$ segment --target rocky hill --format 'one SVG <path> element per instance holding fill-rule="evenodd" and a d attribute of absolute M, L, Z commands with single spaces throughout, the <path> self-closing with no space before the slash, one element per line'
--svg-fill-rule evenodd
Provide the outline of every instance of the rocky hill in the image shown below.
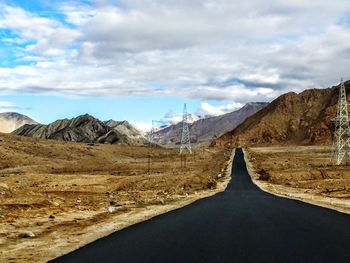
<path fill-rule="evenodd" d="M 308 145 L 313 144 L 331 144 L 334 127 L 333 120 L 336 116 L 339 86 L 325 89 L 314 89 L 306 90 L 298 94 L 291 92 L 278 97 L 265 108 L 250 117 L 235 129 L 216 140 L 212 145 L 250 146 L 259 145 L 273 145 L 296 144 Z M 345 83 L 349 101 L 350 98 L 350 80 Z"/>
<path fill-rule="evenodd" d="M 140 144 L 145 144 L 146 142 L 146 140 L 142 134 L 134 127 L 127 121 L 118 121 L 110 120 L 105 122 L 106 125 L 112 128 L 120 134 L 123 134 L 127 136 L 129 141 L 131 142 L 129 143 L 135 145 Z"/>
<path fill-rule="evenodd" d="M 230 131 L 236 127 L 241 123 L 248 117 L 262 109 L 268 105 L 268 103 L 260 102 L 252 102 L 247 104 L 239 110 L 219 116 L 201 119 L 190 124 L 191 141 L 200 145 L 209 144 L 213 140 Z M 154 133 L 154 141 L 159 144 L 165 146 L 173 146 L 180 143 L 181 131 L 182 126 L 182 122 L 165 128 Z"/>
<path fill-rule="evenodd" d="M 27 116 L 14 112 L 6 112 L 4 113 L 0 113 L 0 132 L 5 133 L 10 133 L 22 126 L 26 124 L 36 124 L 38 123 Z"/>
<path fill-rule="evenodd" d="M 90 143 L 124 144 L 136 145 L 142 142 L 136 142 L 125 133 L 110 126 L 103 122 L 87 114 L 71 119 L 58 120 L 48 125 L 43 125 L 39 124 L 35 125 L 25 125 L 14 131 L 13 134 L 44 139 L 51 139 L 64 141 L 68 141 Z"/>

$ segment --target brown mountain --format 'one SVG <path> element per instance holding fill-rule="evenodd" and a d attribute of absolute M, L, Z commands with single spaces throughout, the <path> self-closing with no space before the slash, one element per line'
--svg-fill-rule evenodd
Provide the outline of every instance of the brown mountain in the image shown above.
<path fill-rule="evenodd" d="M 265 108 L 248 118 L 241 125 L 217 139 L 212 145 L 248 146 L 261 145 L 269 145 L 273 144 L 277 145 L 290 144 L 331 144 L 334 125 L 332 121 L 336 116 L 339 86 L 325 89 L 314 89 L 306 90 L 298 94 L 293 92 L 285 94 L 279 97 L 272 102 Z M 349 101 L 350 98 L 350 80 L 345 83 Z"/>
<path fill-rule="evenodd" d="M 123 125 L 123 129 L 112 127 L 112 121 L 103 122 L 87 114 L 71 119 L 58 120 L 48 125 L 35 124 L 31 125 L 27 124 L 12 132 L 12 134 L 37 138 L 46 139 L 51 139 L 64 141 L 68 141 L 90 143 L 124 144 L 137 145 L 141 145 L 145 142 L 140 139 L 136 141 L 123 131 L 127 129 L 124 122 L 120 123 L 117 126 Z"/>
<path fill-rule="evenodd" d="M 267 106 L 269 103 L 261 102 L 251 102 L 248 103 L 240 109 L 223 115 L 201 119 L 192 123 L 189 125 L 192 143 L 196 143 L 199 145 L 207 145 L 211 143 L 213 139 L 217 138 L 226 133 L 230 131 L 236 127 L 241 123 L 248 117 Z M 158 131 L 154 133 L 154 141 L 158 144 L 164 146 L 174 146 L 180 143 L 181 137 L 182 125 L 182 121 L 180 123 L 167 127 Z"/>

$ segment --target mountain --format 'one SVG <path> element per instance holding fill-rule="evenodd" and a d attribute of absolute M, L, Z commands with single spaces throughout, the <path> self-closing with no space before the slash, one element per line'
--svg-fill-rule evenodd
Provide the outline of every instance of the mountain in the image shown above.
<path fill-rule="evenodd" d="M 261 145 L 266 145 L 301 144 L 308 145 L 312 144 L 329 145 L 332 141 L 332 136 L 334 129 L 334 124 L 332 120 L 336 117 L 339 86 L 325 89 L 314 89 L 306 90 L 298 94 L 292 92 L 282 95 L 269 104 L 267 107 L 253 115 L 232 131 L 227 133 L 214 142 L 213 145 L 248 146 Z M 348 100 L 350 99 L 350 81 L 345 82 Z"/>
<path fill-rule="evenodd" d="M 135 143 L 135 141 L 126 134 L 109 126 L 105 123 L 87 114 L 71 119 L 58 120 L 48 125 L 25 125 L 14 131 L 13 134 L 44 139 L 51 139 L 64 141 L 68 141 L 90 143 L 124 144 L 128 144 L 133 145 L 142 143 Z"/>
<path fill-rule="evenodd" d="M 105 122 L 106 125 L 112 128 L 120 134 L 123 134 L 127 136 L 130 143 L 135 145 L 140 144 L 145 144 L 146 142 L 146 140 L 142 134 L 134 127 L 128 122 L 126 121 L 118 121 L 110 120 Z"/>
<path fill-rule="evenodd" d="M 200 145 L 210 144 L 213 139 L 217 138 L 236 127 L 241 123 L 248 117 L 267 106 L 269 103 L 261 102 L 252 102 L 247 104 L 239 110 L 233 112 L 222 115 L 198 120 L 190 124 L 189 125 L 191 137 L 191 141 Z M 181 132 L 182 126 L 182 121 L 180 123 L 167 127 L 154 133 L 154 141 L 159 144 L 165 146 L 173 146 L 180 143 Z"/>
<path fill-rule="evenodd" d="M 10 133 L 22 126 L 26 124 L 36 124 L 38 123 L 27 116 L 14 112 L 6 112 L 4 113 L 0 113 L 0 132 L 6 133 Z"/>

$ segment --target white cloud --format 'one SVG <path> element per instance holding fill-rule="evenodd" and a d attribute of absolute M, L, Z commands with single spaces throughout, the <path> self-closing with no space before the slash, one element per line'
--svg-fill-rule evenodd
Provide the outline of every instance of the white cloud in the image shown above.
<path fill-rule="evenodd" d="M 254 0 L 249 1 L 179 0 L 175 1 L 145 0 L 125 0 L 115 1 L 95 1 L 96 6 L 66 2 L 57 10 L 65 16 L 65 21 L 41 16 L 14 6 L 2 5 L 0 12 L 0 28 L 10 30 L 16 37 L 5 36 L 2 40 L 17 49 L 18 61 L 34 61 L 32 65 L 0 68 L 0 87 L 3 92 L 51 94 L 70 96 L 174 96 L 205 101 L 215 100 L 230 101 L 240 104 L 252 101 L 268 101 L 287 91 L 301 91 L 306 88 L 326 87 L 337 83 L 341 76 L 350 80 L 349 44 L 350 40 L 350 26 L 343 22 L 350 5 L 349 0 L 338 0 L 334 2 L 296 0 L 292 1 Z M 215 107 L 209 104 L 203 107 L 202 113 L 215 114 L 225 112 L 225 108 Z M 162 83 L 165 88 L 155 88 L 153 83 Z M 179 120 L 179 116 L 173 116 L 173 121 Z"/>
<path fill-rule="evenodd" d="M 183 112 L 179 113 L 175 113 L 175 112 L 170 111 L 164 115 L 160 122 L 161 125 L 171 125 L 176 124 L 183 121 Z M 187 118 L 187 122 L 190 123 L 192 123 L 198 120 L 201 117 L 196 113 L 194 113 L 188 112 Z"/>
<path fill-rule="evenodd" d="M 17 35 L 16 41 L 24 43 L 28 42 L 29 43 L 23 50 L 27 52 L 33 52 L 38 54 L 54 56 L 58 55 L 62 55 L 66 52 L 65 48 L 76 40 L 79 35 L 78 31 L 65 27 L 63 24 L 56 20 L 43 17 L 30 13 L 20 8 L 6 5 L 1 7 L 2 9 L 0 19 L 0 28 L 10 30 Z M 30 42 L 34 41 L 34 43 Z"/>
<path fill-rule="evenodd" d="M 166 113 L 162 119 L 161 121 L 165 123 L 166 125 L 170 125 L 178 123 L 182 121 L 183 117 L 182 113 L 176 113 L 171 111 L 167 113 Z"/>
<path fill-rule="evenodd" d="M 86 5 L 73 2 L 74 3 L 66 2 L 68 3 L 64 3 L 60 10 L 66 17 L 66 21 L 76 26 L 80 26 L 84 25 L 90 21 L 96 14 L 95 10 L 91 7 Z"/>
<path fill-rule="evenodd" d="M 10 112 L 17 108 L 16 104 L 12 102 L 8 101 L 0 101 L 0 112 Z"/>
<path fill-rule="evenodd" d="M 239 103 L 231 103 L 231 104 L 215 106 L 208 103 L 208 102 L 204 102 L 200 104 L 199 114 L 202 116 L 217 116 L 222 115 L 227 113 L 232 112 L 239 109 L 243 107 L 243 104 Z"/>
<path fill-rule="evenodd" d="M 130 123 L 134 126 L 134 127 L 140 131 L 145 134 L 146 133 L 150 131 L 151 131 L 152 125 L 152 123 L 142 122 L 141 122 L 134 121 Z"/>

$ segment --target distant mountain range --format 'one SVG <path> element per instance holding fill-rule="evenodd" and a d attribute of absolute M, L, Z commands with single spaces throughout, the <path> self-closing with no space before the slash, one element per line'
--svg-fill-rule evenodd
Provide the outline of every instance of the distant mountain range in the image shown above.
<path fill-rule="evenodd" d="M 245 106 L 238 110 L 223 115 L 201 119 L 189 124 L 192 144 L 193 143 L 200 145 L 205 145 L 209 144 L 213 140 L 234 129 L 248 117 L 252 115 L 262 109 L 266 107 L 269 103 L 261 102 L 252 102 L 245 105 Z M 180 143 L 181 134 L 182 128 L 182 122 L 172 125 L 158 131 L 153 134 L 154 138 L 154 142 L 160 145 L 168 147 L 172 147 Z"/>
<path fill-rule="evenodd" d="M 0 113 L 0 132 L 5 133 L 10 133 L 22 126 L 26 124 L 37 124 L 37 122 L 27 116 L 18 113 L 12 112 L 7 112 L 3 113 Z"/>
<path fill-rule="evenodd" d="M 333 120 L 336 116 L 339 86 L 330 88 L 305 90 L 299 94 L 292 92 L 282 95 L 270 103 L 256 102 L 248 103 L 239 110 L 219 116 L 201 119 L 190 124 L 191 141 L 199 146 L 208 144 L 234 147 L 297 144 L 331 144 L 334 127 Z M 85 115 L 70 119 L 59 120 L 47 125 L 38 124 L 28 117 L 15 113 L 2 113 L 0 117 L 0 124 L 3 132 L 8 132 L 18 127 L 13 134 L 39 138 L 92 143 L 102 143 L 138 145 L 145 145 L 147 141 L 140 132 L 126 121 L 120 122 L 112 120 L 103 122 L 89 115 Z M 182 122 L 157 131 L 153 135 L 155 143 L 167 147 L 174 147 L 180 143 Z M 350 80 L 345 83 L 348 96 L 350 99 Z"/>
<path fill-rule="evenodd" d="M 217 139 L 213 145 L 247 146 L 262 145 L 304 144 L 326 144 L 331 145 L 334 128 L 334 122 L 331 120 L 336 117 L 339 86 L 325 89 L 314 89 L 306 90 L 298 94 L 291 92 L 278 97 L 265 108 L 251 116 L 236 128 Z M 348 100 L 350 99 L 350 80 L 345 83 Z"/>
<path fill-rule="evenodd" d="M 58 120 L 48 125 L 36 124 L 27 124 L 12 132 L 12 134 L 43 139 L 51 139 L 64 141 L 68 141 L 90 143 L 125 144 L 132 145 L 142 145 L 146 143 L 146 141 L 140 133 L 126 121 L 122 122 L 117 122 L 112 120 L 105 122 L 103 122 L 87 114 L 71 119 Z"/>

